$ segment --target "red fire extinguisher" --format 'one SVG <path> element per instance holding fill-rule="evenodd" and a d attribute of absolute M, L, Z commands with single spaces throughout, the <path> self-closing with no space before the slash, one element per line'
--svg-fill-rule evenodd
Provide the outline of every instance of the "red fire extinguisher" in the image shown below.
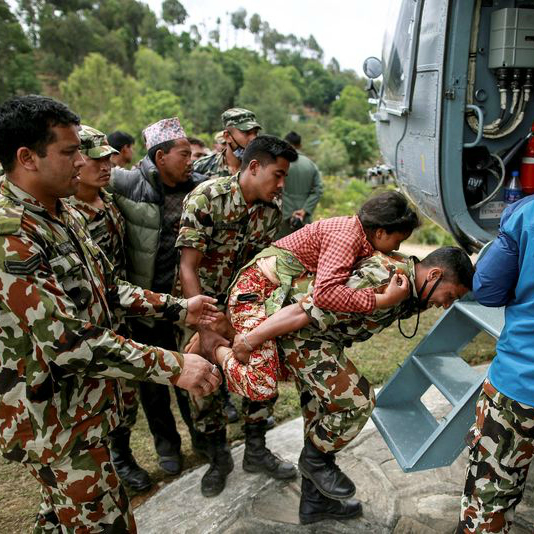
<path fill-rule="evenodd" d="M 529 195 L 534 193 L 534 124 L 532 130 L 532 135 L 528 142 L 523 156 L 520 171 L 520 179 L 523 192 L 524 195 Z"/>

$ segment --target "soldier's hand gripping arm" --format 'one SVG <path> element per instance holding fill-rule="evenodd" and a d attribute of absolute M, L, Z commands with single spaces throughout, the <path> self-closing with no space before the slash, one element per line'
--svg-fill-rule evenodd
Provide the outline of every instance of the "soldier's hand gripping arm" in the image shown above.
<path fill-rule="evenodd" d="M 180 277 L 181 285 L 184 296 L 191 298 L 201 292 L 200 282 L 198 274 L 198 269 L 203 256 L 202 252 L 196 249 L 186 247 L 181 250 L 181 257 L 179 273 Z M 215 348 L 219 346 L 230 347 L 230 342 L 225 338 L 204 324 L 199 326 L 198 330 L 204 346 L 209 346 Z M 225 317 L 219 317 L 219 320 L 225 320 Z M 213 352 L 205 355 L 211 357 Z M 219 312 L 218 316 L 223 315 Z"/>
<path fill-rule="evenodd" d="M 237 334 L 234 339 L 232 350 L 236 358 L 244 363 L 248 362 L 251 352 L 266 341 L 298 330 L 304 327 L 310 323 L 310 319 L 299 304 L 292 304 L 281 309 L 269 317 L 247 334 Z"/>
<path fill-rule="evenodd" d="M 60 374 L 82 374 L 86 376 L 120 378 L 151 381 L 164 384 L 179 383 L 180 375 L 189 364 L 182 354 L 160 348 L 143 345 L 122 337 L 102 326 L 104 312 L 98 298 L 91 298 L 83 311 L 79 311 L 75 303 L 67 293 L 48 263 L 46 253 L 33 241 L 24 236 L 0 236 L 1 266 L 0 306 L 4 315 L 1 335 L 4 346 L 11 347 L 18 337 L 24 343 L 18 343 L 17 357 L 30 360 L 36 357 L 42 366 L 55 366 Z M 205 362 L 196 380 L 185 380 L 183 387 L 195 389 L 202 388 L 208 394 L 207 376 L 211 371 L 210 363 Z"/>

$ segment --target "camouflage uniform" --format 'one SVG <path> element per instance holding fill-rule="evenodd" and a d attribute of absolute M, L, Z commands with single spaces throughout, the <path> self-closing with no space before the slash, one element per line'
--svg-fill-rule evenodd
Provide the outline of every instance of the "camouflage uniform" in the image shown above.
<path fill-rule="evenodd" d="M 105 440 L 108 433 L 117 426 L 120 400 L 116 379 L 121 377 L 167 384 L 180 373 L 184 358 L 176 352 L 141 345 L 112 333 L 113 314 L 166 316 L 174 320 L 185 320 L 188 304 L 182 300 L 149 292 L 116 279 L 111 265 L 84 229 L 77 212 L 58 200 L 58 216 L 52 216 L 38 201 L 5 179 L 0 188 L 0 304 L 3 312 L 0 317 L 0 450 L 5 458 L 22 463 L 38 478 L 46 496 L 45 510 L 51 503 L 65 528 L 87 532 L 135 529 L 126 497 L 112 470 Z"/>
<path fill-rule="evenodd" d="M 257 202 L 248 208 L 239 185 L 239 173 L 232 177 L 213 179 L 202 183 L 186 197 L 176 246 L 180 248 L 192 248 L 202 252 L 203 256 L 198 269 L 198 274 L 202 293 L 217 298 L 223 311 L 230 283 L 241 267 L 258 252 L 270 244 L 281 221 L 281 205 L 278 199 L 273 204 Z M 217 393 L 200 399 L 194 398 L 192 409 L 196 429 L 202 432 L 214 432 L 224 428 L 224 419 L 222 409 L 223 401 L 220 394 Z M 264 403 L 257 403 L 246 401 L 243 407 L 245 415 L 245 422 L 258 422 L 272 414 L 274 400 Z M 182 294 L 178 276 L 175 285 L 176 294 Z"/>
<path fill-rule="evenodd" d="M 198 159 L 193 164 L 193 171 L 207 178 L 223 177 L 232 176 L 225 157 L 225 152 L 211 154 Z"/>
<path fill-rule="evenodd" d="M 193 165 L 193 170 L 207 178 L 216 178 L 231 176 L 231 172 L 227 163 L 225 154 L 226 150 L 209 155 L 195 161 Z M 261 126 L 256 120 L 255 114 L 251 111 L 241 108 L 230 108 L 224 112 L 221 116 L 222 125 L 225 130 L 231 126 L 243 131 L 248 131 L 257 128 L 261 128 Z M 222 135 L 224 131 L 218 133 Z"/>
<path fill-rule="evenodd" d="M 375 404 L 374 390 L 367 380 L 344 354 L 344 348 L 355 342 L 363 342 L 393 323 L 398 318 L 407 318 L 417 311 L 418 303 L 415 287 L 415 272 L 414 261 L 399 254 L 388 256 L 376 252 L 373 256 L 360 262 L 346 285 L 355 289 L 374 288 L 377 293 L 383 293 L 393 275 L 403 273 L 410 279 L 413 296 L 393 308 L 377 310 L 368 315 L 340 313 L 325 311 L 314 306 L 312 298 L 314 275 L 307 273 L 295 282 L 289 294 L 290 300 L 300 303 L 312 321 L 307 327 L 278 339 L 279 348 L 285 357 L 285 364 L 295 376 L 297 386 L 301 394 L 301 403 L 305 426 L 305 438 L 309 437 L 315 446 L 322 452 L 338 451 L 356 437 L 368 419 Z"/>
<path fill-rule="evenodd" d="M 92 239 L 101 249 L 114 267 L 115 276 L 122 280 L 126 280 L 126 262 L 124 245 L 125 229 L 125 222 L 123 217 L 113 200 L 113 196 L 105 190 L 101 190 L 100 195 L 104 204 L 104 208 L 98 208 L 73 196 L 68 199 L 69 204 L 75 208 L 83 217 Z M 131 430 L 135 424 L 139 405 L 138 396 L 139 388 L 137 383 L 133 381 L 120 380 L 123 409 L 120 426 Z M 117 320 L 112 328 L 127 337 L 131 337 L 131 331 L 124 322 L 120 325 Z"/>
<path fill-rule="evenodd" d="M 470 461 L 466 471 L 466 482 L 461 504 L 460 522 L 457 530 L 458 534 L 493 533 L 506 533 L 510 531 L 514 517 L 515 508 L 522 498 L 529 468 L 534 455 L 534 407 L 517 402 L 501 393 L 486 379 L 476 406 L 476 420 L 467 437 L 467 442 L 470 449 Z"/>

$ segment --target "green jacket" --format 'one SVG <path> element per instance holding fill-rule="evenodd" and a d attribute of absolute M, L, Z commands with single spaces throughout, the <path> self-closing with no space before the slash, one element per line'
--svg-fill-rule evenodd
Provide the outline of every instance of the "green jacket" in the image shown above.
<path fill-rule="evenodd" d="M 297 160 L 291 163 L 288 175 L 285 182 L 283 197 L 283 220 L 289 219 L 294 211 L 304 209 L 306 213 L 304 220 L 306 224 L 311 222 L 314 210 L 322 195 L 323 191 L 323 186 L 320 173 L 316 165 L 307 157 L 299 152 L 299 156 Z"/>
<path fill-rule="evenodd" d="M 142 159 L 137 168 L 130 170 L 115 167 L 112 172 L 110 191 L 126 222 L 126 233 L 125 240 L 127 281 L 144 288 L 151 289 L 154 278 L 156 257 L 159 245 L 160 232 L 163 220 L 164 198 L 164 191 L 159 178 L 158 170 L 152 161 L 147 156 Z M 194 175 L 191 179 L 191 190 L 199 183 L 204 180 L 204 176 Z"/>

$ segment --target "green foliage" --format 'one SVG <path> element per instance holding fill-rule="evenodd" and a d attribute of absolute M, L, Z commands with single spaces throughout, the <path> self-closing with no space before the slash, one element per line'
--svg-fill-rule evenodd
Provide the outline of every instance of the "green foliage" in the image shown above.
<path fill-rule="evenodd" d="M 16 17 L 11 13 L 8 5 L 4 0 L 0 0 L 0 55 L 2 63 L 0 70 L 0 102 L 12 95 L 28 92 L 36 92 L 40 91 L 40 85 L 36 77 L 34 59 L 30 45 Z"/>
<path fill-rule="evenodd" d="M 177 0 L 163 0 L 162 7 L 162 17 L 164 21 L 172 25 L 178 25 L 183 24 L 188 16 L 187 12 L 183 5 Z"/>
<path fill-rule="evenodd" d="M 369 197 L 373 191 L 370 185 L 358 179 L 350 178 L 344 178 L 337 176 L 323 176 L 324 192 L 315 212 L 315 218 L 319 219 L 337 216 L 348 215 L 355 215 L 361 206 Z"/>
<path fill-rule="evenodd" d="M 341 117 L 364 124 L 369 123 L 369 117 L 368 112 L 370 109 L 368 102 L 368 97 L 364 90 L 359 87 L 352 85 L 347 85 L 342 90 L 338 100 L 335 101 L 332 105 L 332 114 L 337 117 Z"/>
<path fill-rule="evenodd" d="M 340 176 L 344 176 L 349 166 L 349 157 L 346 149 L 344 143 L 331 134 L 326 134 L 321 137 L 319 148 L 316 151 L 315 162 L 324 174 Z"/>
<path fill-rule="evenodd" d="M 214 55 L 207 50 L 195 49 L 182 61 L 178 72 L 177 93 L 182 99 L 185 115 L 192 123 L 195 131 L 215 131 L 221 128 L 220 117 L 221 113 L 232 105 L 232 91 L 234 87 L 234 83 L 230 76 L 224 72 L 223 67 L 215 61 Z"/>
<path fill-rule="evenodd" d="M 143 88 L 148 89 L 173 91 L 174 86 L 174 75 L 176 68 L 175 63 L 170 59 L 162 57 L 154 51 L 148 48 L 142 47 L 136 52 L 134 61 L 136 78 Z"/>
<path fill-rule="evenodd" d="M 301 103 L 300 94 L 291 81 L 294 74 L 293 70 L 286 67 L 274 67 L 267 62 L 249 66 L 245 72 L 243 85 L 237 97 L 237 102 L 240 106 L 254 110 L 266 133 L 281 136 L 285 134 L 290 126 L 290 113 L 298 113 Z"/>
<path fill-rule="evenodd" d="M 355 174 L 361 173 L 363 164 L 377 158 L 378 150 L 375 134 L 375 128 L 374 124 L 362 124 L 356 121 L 343 118 L 338 116 L 332 119 L 330 126 L 330 130 L 337 138 L 343 142 L 348 154 L 350 163 Z"/>
<path fill-rule="evenodd" d="M 439 226 L 425 217 L 421 215 L 422 225 L 414 231 L 409 241 L 427 245 L 446 246 L 455 246 L 456 242 L 450 233 L 444 230 Z"/>

